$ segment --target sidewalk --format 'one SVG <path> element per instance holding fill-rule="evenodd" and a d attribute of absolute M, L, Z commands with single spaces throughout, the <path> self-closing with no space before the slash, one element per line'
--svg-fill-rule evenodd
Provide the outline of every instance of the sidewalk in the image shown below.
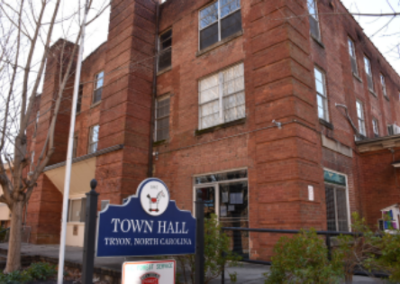
<path fill-rule="evenodd" d="M 263 284 L 265 279 L 263 273 L 269 271 L 269 266 L 245 263 L 244 263 L 239 267 L 226 268 L 225 277 L 225 283 L 227 284 L 231 283 L 229 279 L 229 273 L 237 272 L 237 283 L 256 284 Z M 57 260 L 59 256 L 59 245 L 37 245 L 22 243 L 22 254 L 25 256 L 40 256 L 50 258 Z M 121 272 L 122 263 L 125 261 L 134 261 L 143 260 L 143 258 L 95 258 L 95 267 L 111 270 L 117 272 Z M 68 247 L 67 245 L 65 255 L 65 260 L 77 264 L 82 264 L 83 248 L 73 247 Z M 384 283 L 384 281 L 359 276 L 355 276 L 353 283 L 358 284 L 375 284 Z M 8 243 L 0 243 L 0 250 L 8 250 Z M 221 283 L 221 279 L 217 278 L 210 283 L 214 284 Z M 152 259 L 151 257 L 147 258 L 145 259 Z"/>

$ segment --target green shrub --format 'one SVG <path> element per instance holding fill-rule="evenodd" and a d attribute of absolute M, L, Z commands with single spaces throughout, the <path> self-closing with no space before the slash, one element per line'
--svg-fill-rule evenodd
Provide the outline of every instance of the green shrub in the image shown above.
<path fill-rule="evenodd" d="M 230 239 L 226 234 L 222 232 L 216 215 L 211 215 L 211 218 L 205 220 L 204 226 L 205 234 L 205 245 L 204 249 L 205 263 L 205 268 L 206 274 L 204 283 L 207 284 L 212 280 L 217 278 L 222 274 L 222 269 L 226 266 L 235 266 L 240 259 L 240 257 L 232 252 L 229 247 Z M 195 255 L 185 255 L 176 257 L 177 262 L 182 270 L 182 274 L 185 284 L 190 283 L 194 283 L 195 273 Z"/>
<path fill-rule="evenodd" d="M 6 274 L 0 273 L 0 284 L 19 284 L 37 280 L 41 281 L 47 280 L 52 277 L 56 275 L 57 271 L 54 265 L 46 263 L 33 263 L 30 267 L 25 270 L 21 271 L 16 271 Z"/>
<path fill-rule="evenodd" d="M 381 253 L 377 261 L 379 265 L 385 268 L 390 274 L 389 280 L 396 283 L 400 282 L 400 232 L 398 231 L 394 234 L 385 234 L 382 239 L 381 249 Z"/>
<path fill-rule="evenodd" d="M 323 239 L 318 237 L 315 230 L 306 231 L 302 230 L 299 234 L 291 238 L 283 237 L 278 241 L 274 248 L 274 255 L 272 258 L 272 264 L 270 273 L 265 273 L 264 276 L 266 277 L 265 284 L 295 283 L 326 284 L 342 283 L 344 278 L 344 272 L 341 263 L 335 253 L 331 262 L 327 258 L 328 252 Z"/>
<path fill-rule="evenodd" d="M 38 280 L 46 280 L 56 275 L 57 271 L 55 265 L 54 265 L 47 263 L 41 262 L 39 263 L 33 263 L 26 271 L 33 279 Z"/>

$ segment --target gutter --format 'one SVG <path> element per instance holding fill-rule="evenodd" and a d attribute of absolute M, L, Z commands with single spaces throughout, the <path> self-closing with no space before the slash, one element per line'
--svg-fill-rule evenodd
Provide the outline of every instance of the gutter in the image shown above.
<path fill-rule="evenodd" d="M 159 27 L 160 5 L 159 1 L 155 0 L 156 4 L 156 28 L 155 33 L 154 52 L 155 56 L 154 57 L 153 76 L 152 91 L 151 107 L 150 132 L 149 142 L 148 163 L 148 169 L 147 176 L 152 178 L 153 174 L 153 145 L 154 141 L 155 119 L 155 102 L 157 94 L 157 75 L 158 53 L 158 41 Z"/>

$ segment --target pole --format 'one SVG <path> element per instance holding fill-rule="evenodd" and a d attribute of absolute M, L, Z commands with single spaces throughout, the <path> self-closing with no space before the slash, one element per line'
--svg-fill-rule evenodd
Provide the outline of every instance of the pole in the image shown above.
<path fill-rule="evenodd" d="M 57 283 L 62 284 L 63 282 L 64 266 L 65 254 L 66 232 L 68 205 L 70 186 L 71 170 L 72 162 L 73 140 L 75 127 L 76 109 L 79 87 L 81 71 L 82 60 L 84 48 L 84 42 L 85 34 L 86 22 L 88 11 L 88 0 L 86 0 L 83 23 L 82 24 L 82 28 L 80 46 L 76 70 L 75 82 L 74 83 L 74 90 L 71 111 L 70 129 L 69 131 L 68 148 L 66 162 L 65 181 L 64 185 L 63 204 L 63 208 L 61 224 L 61 231 L 60 250 L 59 254 L 58 275 L 58 279 Z"/>
<path fill-rule="evenodd" d="M 196 193 L 196 245 L 195 268 L 195 284 L 204 284 L 205 273 L 204 268 L 205 270 L 204 264 L 205 260 L 204 259 L 204 203 L 202 200 L 202 193 L 200 189 Z"/>
<path fill-rule="evenodd" d="M 86 202 L 85 230 L 84 241 L 83 260 L 82 275 L 82 280 L 83 284 L 93 284 L 94 252 L 95 254 L 96 233 L 97 206 L 98 194 L 95 190 L 98 182 L 94 179 L 90 182 L 91 190 L 90 192 L 85 194 L 87 197 Z"/>

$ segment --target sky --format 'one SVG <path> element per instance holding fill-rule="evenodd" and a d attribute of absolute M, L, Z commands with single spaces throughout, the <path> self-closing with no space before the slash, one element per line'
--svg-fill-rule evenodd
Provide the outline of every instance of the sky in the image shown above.
<path fill-rule="evenodd" d="M 400 74 L 400 48 L 394 49 L 395 45 L 400 43 L 400 16 L 398 16 L 394 19 L 391 17 L 372 17 L 354 16 L 356 20 L 360 23 L 365 32 L 371 39 L 395 70 Z M 355 13 L 393 13 L 392 7 L 395 11 L 400 12 L 400 0 L 342 0 L 343 3 L 350 12 Z M 88 27 L 87 36 L 85 47 L 85 56 L 89 55 L 92 52 L 100 45 L 107 40 L 109 16 L 109 9 L 102 14 L 102 16 Z"/>

